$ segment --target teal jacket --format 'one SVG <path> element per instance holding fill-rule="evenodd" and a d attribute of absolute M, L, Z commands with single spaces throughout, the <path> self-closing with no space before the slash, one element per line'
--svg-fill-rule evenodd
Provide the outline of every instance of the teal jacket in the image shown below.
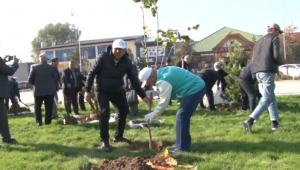
<path fill-rule="evenodd" d="M 198 92 L 205 87 L 205 82 L 198 76 L 188 71 L 178 67 L 173 66 L 169 66 L 169 67 L 160 68 L 158 71 L 158 76 L 156 82 L 156 83 L 160 81 L 165 81 L 171 84 L 172 88 L 171 99 L 180 99 L 186 96 L 194 94 Z"/>

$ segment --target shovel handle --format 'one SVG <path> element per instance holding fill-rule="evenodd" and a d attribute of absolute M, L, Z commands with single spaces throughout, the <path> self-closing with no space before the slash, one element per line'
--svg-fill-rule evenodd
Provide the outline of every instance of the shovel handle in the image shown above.
<path fill-rule="evenodd" d="M 149 144 L 149 149 L 152 149 L 152 137 L 151 133 L 150 122 L 146 122 L 149 124 L 147 126 L 148 130 Z M 149 108 L 149 112 L 148 113 L 152 112 L 151 111 L 152 101 L 152 93 L 150 93 L 150 100 L 151 102 Z"/>

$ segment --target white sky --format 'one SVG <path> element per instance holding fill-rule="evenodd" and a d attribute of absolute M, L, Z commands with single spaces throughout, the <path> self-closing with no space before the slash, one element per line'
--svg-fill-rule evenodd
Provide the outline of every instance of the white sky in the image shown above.
<path fill-rule="evenodd" d="M 16 55 L 24 61 L 30 61 L 31 45 L 31 41 L 37 36 L 38 30 L 43 28 L 50 23 L 67 22 L 77 25 L 82 32 L 82 40 L 96 39 L 123 36 L 138 35 L 143 34 L 141 9 L 139 8 L 140 4 L 135 3 L 131 0 L 86 0 L 82 1 L 76 0 L 1 0 L 0 3 L 0 56 L 9 55 Z M 240 0 L 158 0 L 159 24 L 161 29 L 166 30 L 170 28 L 177 29 L 183 34 L 188 34 L 193 40 L 199 40 L 209 35 L 225 26 L 256 34 L 265 34 L 267 25 L 273 22 L 278 23 L 282 28 L 287 26 L 293 22 L 295 26 L 300 26 L 300 14 L 299 10 L 300 0 L 254 0 L 250 1 Z M 155 36 L 156 24 L 156 18 L 152 17 L 150 10 L 145 10 L 145 20 L 146 24 L 152 31 L 152 36 Z M 199 30 L 187 31 L 187 27 L 196 25 L 200 25 Z M 70 14 L 74 14 L 73 18 Z"/>

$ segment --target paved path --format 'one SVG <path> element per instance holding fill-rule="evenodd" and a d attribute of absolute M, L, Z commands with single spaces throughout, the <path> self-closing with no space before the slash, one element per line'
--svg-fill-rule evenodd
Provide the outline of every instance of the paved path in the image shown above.
<path fill-rule="evenodd" d="M 300 94 L 300 80 L 287 80 L 285 81 L 278 81 L 274 83 L 276 84 L 275 93 L 277 95 L 289 95 Z M 21 92 L 21 99 L 22 99 L 24 103 L 33 103 L 34 101 L 33 94 L 32 96 L 32 91 L 29 91 L 25 92 Z M 59 101 L 63 101 L 63 95 L 61 89 L 58 94 L 59 100 Z M 213 91 L 215 92 L 217 88 L 218 87 L 214 86 Z"/>

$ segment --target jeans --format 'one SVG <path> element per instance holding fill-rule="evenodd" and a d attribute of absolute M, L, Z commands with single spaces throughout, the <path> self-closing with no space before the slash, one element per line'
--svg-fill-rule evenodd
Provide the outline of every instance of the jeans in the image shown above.
<path fill-rule="evenodd" d="M 190 119 L 197 107 L 197 106 L 202 99 L 206 91 L 206 87 L 205 87 L 196 93 L 188 96 L 185 96 L 181 101 L 179 109 L 177 112 L 176 117 L 176 148 L 179 150 L 186 151 L 190 151 L 191 145 L 190 126 Z"/>
<path fill-rule="evenodd" d="M 250 116 L 252 118 L 256 120 L 258 120 L 261 114 L 267 109 L 268 109 L 271 121 L 279 120 L 278 119 L 278 110 L 277 103 L 274 91 L 275 87 L 275 82 L 274 84 L 275 78 L 275 73 L 269 72 L 259 72 L 255 74 L 258 81 L 262 86 L 263 90 L 263 93 L 258 105 L 257 106 Z"/>

